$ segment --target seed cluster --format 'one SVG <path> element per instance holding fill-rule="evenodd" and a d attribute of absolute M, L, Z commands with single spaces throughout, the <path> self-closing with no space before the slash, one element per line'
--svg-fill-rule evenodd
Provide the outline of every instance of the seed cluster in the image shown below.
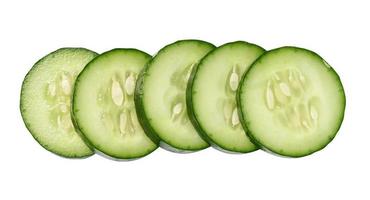
<path fill-rule="evenodd" d="M 318 97 L 308 95 L 307 91 L 311 89 L 309 81 L 298 69 L 289 69 L 287 70 L 281 71 L 274 73 L 272 77 L 268 80 L 267 80 L 265 92 L 265 100 L 266 106 L 275 116 L 282 125 L 294 130 L 301 132 L 304 132 L 317 127 L 319 115 L 317 107 L 321 104 Z"/>

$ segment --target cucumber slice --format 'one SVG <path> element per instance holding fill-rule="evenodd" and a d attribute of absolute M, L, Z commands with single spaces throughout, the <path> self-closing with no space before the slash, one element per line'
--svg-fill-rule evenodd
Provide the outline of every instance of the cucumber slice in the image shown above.
<path fill-rule="evenodd" d="M 100 55 L 90 62 L 80 74 L 77 78 L 74 91 L 72 108 L 73 116 L 75 122 L 83 134 L 96 149 L 107 156 L 117 159 L 133 159 L 142 157 L 149 154 L 156 149 L 158 145 L 145 135 L 144 131 L 138 121 L 135 109 L 134 100 L 134 92 L 136 80 L 139 73 L 143 68 L 146 63 L 150 60 L 151 56 L 141 51 L 134 49 L 114 49 Z"/>
<path fill-rule="evenodd" d="M 249 136 L 259 145 L 265 149 L 280 155 L 292 157 L 299 157 L 311 154 L 322 149 L 334 138 L 340 127 L 344 116 L 345 104 L 345 93 L 339 77 L 332 67 L 322 58 L 314 52 L 308 50 L 295 47 L 282 47 L 265 53 L 253 64 L 241 81 L 238 93 L 238 103 L 240 110 L 240 119 Z"/>
<path fill-rule="evenodd" d="M 187 94 L 187 102 L 188 110 L 192 123 L 207 140 L 210 143 L 218 149 L 227 151 L 244 153 L 256 150 L 258 149 L 249 139 L 246 135 L 239 121 L 236 103 L 236 92 L 240 78 L 249 67 L 265 50 L 257 45 L 239 41 L 223 45 L 214 50 L 204 57 L 200 63 L 193 71 L 189 83 Z"/>
<path fill-rule="evenodd" d="M 23 81 L 20 100 L 20 108 L 22 117 L 25 124 L 29 131 L 39 144 L 49 151 L 64 157 L 75 158 L 86 157 L 93 154 L 93 150 L 88 147 L 76 131 L 72 123 L 70 113 L 71 92 L 76 77 L 89 61 L 93 59 L 97 54 L 89 50 L 81 48 L 61 48 L 47 55 L 37 62 L 28 73 Z"/>
<path fill-rule="evenodd" d="M 158 53 L 147 66 L 139 78 L 135 98 L 140 121 L 149 136 L 161 139 L 161 146 L 168 150 L 186 152 L 200 150 L 208 147 L 210 145 L 202 139 L 192 125 L 188 117 L 186 109 L 186 99 L 185 95 L 187 83 L 192 69 L 199 61 L 199 60 L 215 47 L 211 44 L 203 41 L 195 40 L 182 40 L 169 45 L 160 50 Z"/>

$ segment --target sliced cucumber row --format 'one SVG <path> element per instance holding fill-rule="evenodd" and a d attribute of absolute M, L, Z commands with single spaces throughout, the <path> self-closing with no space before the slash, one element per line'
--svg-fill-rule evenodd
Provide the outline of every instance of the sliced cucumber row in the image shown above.
<path fill-rule="evenodd" d="M 49 54 L 36 63 L 25 77 L 22 87 L 20 102 L 21 113 L 26 126 L 36 140 L 46 149 L 62 157 L 77 158 L 90 156 L 95 152 L 114 159 L 135 159 L 148 155 L 160 146 L 168 150 L 178 152 L 194 152 L 211 146 L 226 152 L 246 153 L 261 149 L 284 156 L 299 157 L 311 154 L 325 147 L 336 135 L 344 118 L 345 102 L 345 94 L 339 77 L 330 65 L 313 51 L 295 47 L 284 47 L 268 51 L 254 44 L 240 41 L 225 44 L 217 48 L 210 43 L 198 40 L 181 40 L 163 47 L 153 58 L 141 50 L 131 49 L 114 49 L 99 55 L 89 50 L 81 48 L 63 48 Z"/>

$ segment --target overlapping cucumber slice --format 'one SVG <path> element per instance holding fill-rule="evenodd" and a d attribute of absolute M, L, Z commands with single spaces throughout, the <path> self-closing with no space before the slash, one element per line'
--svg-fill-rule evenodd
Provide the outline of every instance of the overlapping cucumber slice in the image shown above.
<path fill-rule="evenodd" d="M 141 51 L 133 49 L 115 49 L 102 54 L 89 63 L 77 78 L 73 98 L 73 105 L 72 110 L 74 120 L 83 134 L 96 149 L 104 154 L 117 159 L 133 159 L 142 157 L 154 151 L 158 146 L 156 141 L 152 141 L 144 132 L 138 121 L 134 103 L 134 94 L 136 81 L 140 72 L 151 58 L 151 56 Z"/>
<path fill-rule="evenodd" d="M 162 141 L 162 146 L 168 149 L 176 151 L 194 151 L 206 148 L 210 145 L 200 137 L 190 121 L 187 113 L 185 92 L 190 74 L 194 66 L 210 51 L 215 47 L 211 44 L 203 41 L 195 40 L 182 40 L 169 45 L 160 50 L 156 56 L 151 61 L 140 75 L 136 95 L 137 109 L 141 123 L 146 130 L 147 134 Z"/>
<path fill-rule="evenodd" d="M 61 48 L 47 55 L 37 62 L 28 73 L 23 81 L 20 104 L 21 113 L 26 126 L 35 139 L 46 149 L 54 153 L 64 157 L 84 157 L 92 155 L 93 151 L 83 140 L 78 134 L 72 123 L 70 111 L 71 103 L 71 95 L 76 77 L 89 61 L 91 61 L 97 54 L 89 50 L 81 48 Z"/>
<path fill-rule="evenodd" d="M 345 102 L 345 94 L 339 77 L 332 67 L 322 58 L 314 52 L 304 49 L 293 47 L 282 47 L 268 52 L 261 56 L 252 66 L 241 81 L 238 93 L 238 102 L 240 109 L 240 115 L 241 121 L 249 136 L 261 147 L 277 154 L 293 157 L 299 157 L 311 154 L 325 147 L 335 136 L 340 127 L 344 116 Z"/>
<path fill-rule="evenodd" d="M 187 102 L 190 114 L 193 124 L 208 142 L 212 143 L 216 147 L 228 151 L 245 153 L 258 149 L 249 139 L 243 129 L 239 121 L 236 100 L 236 94 L 240 78 L 250 66 L 264 51 L 264 49 L 256 45 L 241 41 L 237 41 L 223 45 L 214 50 L 204 57 L 200 63 L 193 71 L 187 92 Z"/>

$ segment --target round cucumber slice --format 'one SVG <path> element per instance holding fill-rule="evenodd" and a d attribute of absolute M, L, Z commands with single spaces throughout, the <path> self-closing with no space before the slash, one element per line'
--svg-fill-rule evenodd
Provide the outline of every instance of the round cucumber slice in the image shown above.
<path fill-rule="evenodd" d="M 236 93 L 239 81 L 241 77 L 250 66 L 264 51 L 264 49 L 256 45 L 241 41 L 237 41 L 220 46 L 205 56 L 197 67 L 195 67 L 192 73 L 187 91 L 187 105 L 190 118 L 193 124 L 204 137 L 210 143 L 218 149 L 232 152 L 247 153 L 258 149 L 249 139 L 246 135 L 239 121 L 236 102 Z"/>
<path fill-rule="evenodd" d="M 139 123 L 136 113 L 134 102 L 134 93 L 136 81 L 139 73 L 147 62 L 151 59 L 151 56 L 141 51 L 134 49 L 114 49 L 100 55 L 90 62 L 77 78 L 73 95 L 73 103 L 72 107 L 73 117 L 75 122 L 83 134 L 97 150 L 110 157 L 117 159 L 133 159 L 142 157 L 149 154 L 156 149 L 158 145 L 153 141 L 147 137 Z"/>
<path fill-rule="evenodd" d="M 47 55 L 37 62 L 28 73 L 23 81 L 20 100 L 20 109 L 23 120 L 26 126 L 37 142 L 47 150 L 63 157 L 76 158 L 86 157 L 93 154 L 93 150 L 87 146 L 83 140 L 78 134 L 72 123 L 70 114 L 71 98 L 71 94 L 76 77 L 89 61 L 93 59 L 97 54 L 89 50 L 81 48 L 61 48 Z"/>
<path fill-rule="evenodd" d="M 345 93 L 339 77 L 332 67 L 322 58 L 314 52 L 305 49 L 294 47 L 282 47 L 265 53 L 254 63 L 242 79 L 240 84 L 237 98 L 240 109 L 240 119 L 249 136 L 259 145 L 263 148 L 280 155 L 292 157 L 299 157 L 311 154 L 322 149 L 334 138 L 340 127 L 344 116 L 345 104 Z"/>
<path fill-rule="evenodd" d="M 161 146 L 168 150 L 186 152 L 200 150 L 208 147 L 210 145 L 202 139 L 192 125 L 188 117 L 186 109 L 186 99 L 185 95 L 187 83 L 192 69 L 206 54 L 215 47 L 211 44 L 203 41 L 195 40 L 182 40 L 169 45 L 160 50 L 147 66 L 141 74 L 139 78 L 135 98 L 140 121 L 143 126 L 150 137 L 154 137 L 161 140 Z"/>

